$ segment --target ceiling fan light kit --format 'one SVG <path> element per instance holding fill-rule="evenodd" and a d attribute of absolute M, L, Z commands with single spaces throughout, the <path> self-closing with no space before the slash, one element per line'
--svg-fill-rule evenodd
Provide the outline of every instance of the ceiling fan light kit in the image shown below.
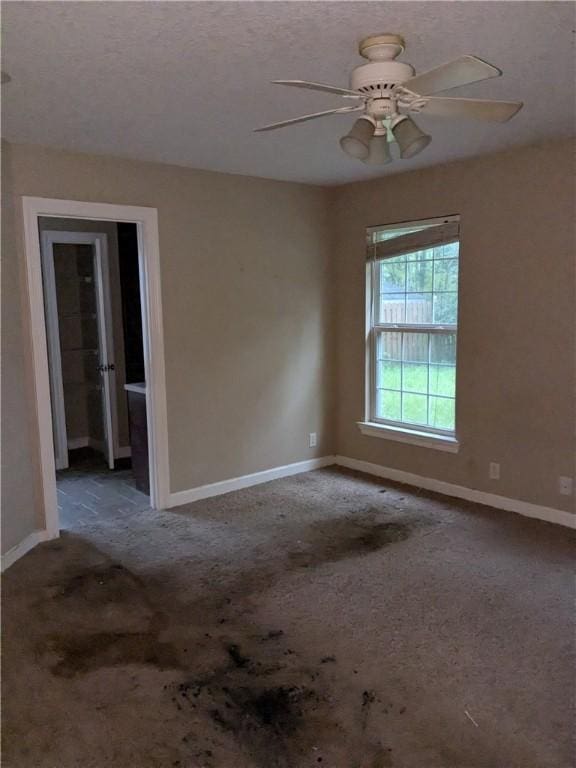
<path fill-rule="evenodd" d="M 370 150 L 370 143 L 375 131 L 375 123 L 368 117 L 364 116 L 357 119 L 348 134 L 340 139 L 340 145 L 344 152 L 350 156 L 356 159 L 364 160 L 368 158 Z"/>
<path fill-rule="evenodd" d="M 363 161 L 367 164 L 372 165 L 384 165 L 389 163 L 392 159 L 389 147 L 389 143 L 387 135 L 384 134 L 379 136 L 374 135 L 370 141 L 368 157 Z"/>
<path fill-rule="evenodd" d="M 429 145 L 431 141 L 431 137 L 424 133 L 409 116 L 403 115 L 394 119 L 391 125 L 391 129 L 400 149 L 400 155 L 401 159 L 409 159 L 415 156 Z"/>
<path fill-rule="evenodd" d="M 523 107 L 522 102 L 442 97 L 432 95 L 450 89 L 500 76 L 502 71 L 474 55 L 466 55 L 418 75 L 410 64 L 395 60 L 405 49 L 405 41 L 401 35 L 385 33 L 364 38 L 359 45 L 359 54 L 369 61 L 352 70 L 349 88 L 301 80 L 276 80 L 277 84 L 334 94 L 357 103 L 264 126 L 255 131 L 267 131 L 329 115 L 362 112 L 350 131 L 340 141 L 341 149 L 351 157 L 372 165 L 384 165 L 391 161 L 389 142 L 397 141 L 401 159 L 410 159 L 426 148 L 432 139 L 418 127 L 410 115 L 421 113 L 436 117 L 468 118 L 492 122 L 507 122 Z"/>

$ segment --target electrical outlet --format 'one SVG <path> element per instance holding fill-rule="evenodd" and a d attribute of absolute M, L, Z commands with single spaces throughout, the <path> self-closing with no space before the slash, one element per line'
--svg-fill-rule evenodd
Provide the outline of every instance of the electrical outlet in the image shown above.
<path fill-rule="evenodd" d="M 317 443 L 317 434 L 314 432 L 309 434 L 309 446 L 312 447 L 316 447 Z"/>
<path fill-rule="evenodd" d="M 489 462 L 489 478 L 493 480 L 500 480 L 500 464 L 495 462 Z"/>
<path fill-rule="evenodd" d="M 572 495 L 573 491 L 573 478 L 566 476 L 559 476 L 559 491 L 561 495 L 565 495 L 567 496 Z"/>

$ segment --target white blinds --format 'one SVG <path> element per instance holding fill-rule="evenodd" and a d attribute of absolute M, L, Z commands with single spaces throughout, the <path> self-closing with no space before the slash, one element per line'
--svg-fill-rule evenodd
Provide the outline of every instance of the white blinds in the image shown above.
<path fill-rule="evenodd" d="M 378 260 L 401 255 L 459 241 L 459 222 L 453 221 L 437 225 L 433 225 L 424 229 L 406 234 L 401 233 L 396 237 L 368 245 L 367 252 L 367 260 Z"/>

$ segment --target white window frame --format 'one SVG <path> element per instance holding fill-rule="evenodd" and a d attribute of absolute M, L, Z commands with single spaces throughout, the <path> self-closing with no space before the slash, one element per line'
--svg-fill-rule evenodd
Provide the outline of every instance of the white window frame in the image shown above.
<path fill-rule="evenodd" d="M 373 263 L 369 258 L 366 267 L 366 358 L 365 381 L 365 409 L 364 420 L 358 423 L 359 430 L 365 435 L 393 440 L 454 453 L 459 451 L 459 442 L 456 436 L 456 423 L 454 431 L 384 419 L 377 417 L 375 412 L 376 396 L 376 361 L 378 330 L 389 331 L 395 329 L 404 333 L 456 333 L 456 350 L 458 349 L 458 324 L 407 324 L 373 323 L 373 280 L 379 285 L 379 262 Z M 458 214 L 438 218 L 398 223 L 382 226 L 372 227 L 367 230 L 368 243 L 372 244 L 372 233 L 394 230 L 423 228 L 460 221 Z M 458 304 L 460 296 L 460 282 L 458 278 Z M 456 366 L 459 356 L 456 351 Z"/>

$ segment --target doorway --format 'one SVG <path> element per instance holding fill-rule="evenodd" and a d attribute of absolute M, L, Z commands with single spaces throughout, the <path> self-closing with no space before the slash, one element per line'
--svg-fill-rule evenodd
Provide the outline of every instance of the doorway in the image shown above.
<path fill-rule="evenodd" d="M 118 359 L 115 355 L 111 295 L 118 286 L 111 282 L 109 269 L 110 241 L 98 226 L 131 225 L 139 279 L 137 308 L 142 332 L 141 356 L 144 381 L 123 383 L 122 391 L 125 401 L 133 394 L 127 390 L 135 383 L 146 434 L 145 445 L 150 504 L 157 509 L 167 506 L 169 490 L 165 383 L 157 219 L 157 210 L 130 206 L 23 197 L 27 277 L 36 400 L 35 404 L 40 446 L 40 463 L 46 539 L 58 536 L 61 525 L 57 499 L 56 472 L 78 471 L 77 459 L 81 458 L 81 472 L 95 458 L 101 463 L 96 474 L 126 480 L 130 471 L 131 447 L 119 440 Z M 84 397 L 70 396 L 71 409 L 80 408 L 80 419 L 66 412 L 66 376 L 72 377 L 70 389 L 84 390 Z M 124 504 L 137 490 L 118 486 Z M 73 327 L 67 334 L 69 348 L 63 349 L 62 325 Z M 57 285 L 59 277 L 65 278 L 59 295 Z M 62 228 L 62 218 L 73 224 Z M 58 304 L 68 311 L 58 314 Z M 121 326 L 125 307 L 120 307 Z M 79 405 L 83 399 L 84 417 Z M 81 457 L 75 451 L 85 451 Z"/>
<path fill-rule="evenodd" d="M 39 219 L 42 248 L 42 267 L 50 378 L 51 403 L 56 470 L 64 470 L 70 466 L 70 453 L 86 447 L 101 455 L 109 469 L 114 470 L 118 441 L 118 424 L 116 403 L 115 362 L 116 352 L 112 324 L 112 304 L 110 294 L 110 269 L 108 255 L 108 238 L 106 234 L 51 230 L 42 228 L 50 225 L 50 219 Z"/>
<path fill-rule="evenodd" d="M 44 218 L 39 219 L 45 311 L 48 342 L 51 402 L 60 526 L 73 529 L 102 515 L 119 514 L 132 506 L 148 507 L 149 502 L 149 455 L 141 450 L 141 435 L 146 433 L 144 396 L 133 397 L 126 382 L 135 382 L 144 389 L 143 345 L 136 224 Z M 125 328 L 133 329 L 128 338 Z"/>

